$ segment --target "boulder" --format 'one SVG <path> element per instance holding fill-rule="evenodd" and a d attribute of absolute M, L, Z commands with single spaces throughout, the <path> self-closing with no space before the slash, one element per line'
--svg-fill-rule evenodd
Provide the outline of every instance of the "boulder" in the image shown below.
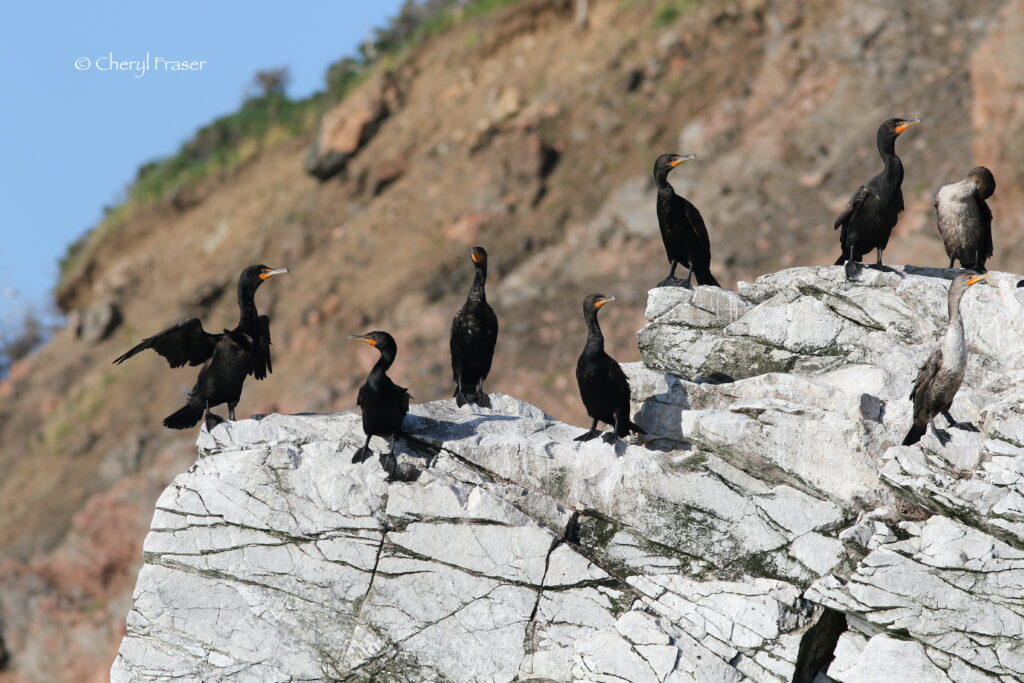
<path fill-rule="evenodd" d="M 931 432 L 915 447 L 898 446 L 909 421 L 909 386 L 945 324 L 945 293 L 953 271 L 899 268 L 847 283 L 838 267 L 777 272 L 730 292 L 711 287 L 654 289 L 640 341 L 644 362 L 625 365 L 634 397 L 634 418 L 649 434 L 626 442 L 573 441 L 582 431 L 508 395 L 492 394 L 492 410 L 459 409 L 451 399 L 413 405 L 394 456 L 352 465 L 350 456 L 364 441 L 359 417 L 352 414 L 258 416 L 201 430 L 196 465 L 177 477 L 157 503 L 124 639 L 111 673 L 113 681 L 199 680 L 734 681 L 1012 681 L 1024 676 L 1024 554 L 1023 421 L 1016 381 L 1024 367 L 1024 350 L 1017 341 L 1021 296 L 1014 276 L 995 274 L 995 286 L 971 288 L 964 303 L 971 357 L 967 380 L 952 412 L 978 429 L 952 428 L 945 447 Z"/>

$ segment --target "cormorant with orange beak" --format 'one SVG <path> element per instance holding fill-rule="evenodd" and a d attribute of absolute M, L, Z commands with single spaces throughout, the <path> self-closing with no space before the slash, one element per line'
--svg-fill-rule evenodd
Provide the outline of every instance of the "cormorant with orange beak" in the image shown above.
<path fill-rule="evenodd" d="M 235 408 L 239 400 L 244 380 L 248 374 L 261 381 L 271 372 L 269 317 L 258 314 L 254 301 L 255 290 L 267 279 L 288 272 L 287 268 L 274 269 L 263 265 L 253 265 L 244 269 L 239 278 L 237 291 L 240 319 L 236 327 L 219 334 L 205 333 L 199 318 L 192 317 L 144 340 L 114 361 L 117 365 L 145 349 L 152 349 L 165 358 L 173 369 L 188 364 L 192 366 L 202 365 L 197 381 L 190 393 L 185 406 L 166 418 L 163 423 L 167 428 L 184 429 L 194 426 L 204 416 L 209 430 L 223 419 L 208 410 L 225 402 L 228 406 L 229 420 L 235 420 Z"/>
<path fill-rule="evenodd" d="M 695 158 L 694 154 L 681 155 L 675 154 L 662 154 L 655 160 L 653 173 L 657 188 L 656 208 L 660 229 L 670 266 L 669 275 L 659 286 L 676 284 L 675 271 L 680 263 L 688 268 L 685 286 L 690 287 L 692 278 L 696 276 L 698 285 L 719 286 L 710 269 L 710 243 L 708 231 L 701 215 L 695 206 L 686 199 L 677 195 L 667 179 L 669 172 L 683 162 Z"/>
<path fill-rule="evenodd" d="M 374 454 L 369 446 L 372 435 L 391 439 L 391 451 L 384 456 L 391 457 L 391 466 L 386 468 L 392 474 L 394 469 L 394 444 L 402 429 L 402 424 L 409 407 L 410 396 L 406 388 L 397 385 L 387 376 L 387 371 L 393 363 L 397 354 L 397 345 L 394 339 L 388 332 L 375 331 L 362 335 L 350 335 L 348 339 L 362 342 L 374 347 L 379 351 L 380 357 L 370 372 L 365 383 L 360 387 L 357 397 L 357 404 L 362 410 L 362 424 L 366 439 L 364 445 L 356 451 L 352 458 L 352 463 L 361 463 Z"/>
<path fill-rule="evenodd" d="M 865 254 L 873 249 L 877 250 L 876 267 L 882 267 L 882 253 L 886 247 L 892 231 L 904 206 L 901 186 L 904 176 L 904 169 L 901 161 L 895 152 L 895 139 L 908 128 L 919 123 L 921 119 L 909 119 L 893 118 L 881 123 L 876 135 L 877 148 L 884 164 L 883 170 L 857 189 L 844 209 L 835 220 L 834 229 L 842 228 L 840 235 L 841 254 L 834 264 L 838 265 L 847 264 L 845 269 L 848 280 L 854 278 L 860 271 L 860 262 Z"/>

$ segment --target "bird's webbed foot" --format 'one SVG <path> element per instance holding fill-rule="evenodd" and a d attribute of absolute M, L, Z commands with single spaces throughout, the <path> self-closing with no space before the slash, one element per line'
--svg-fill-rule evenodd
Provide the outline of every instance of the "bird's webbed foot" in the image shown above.
<path fill-rule="evenodd" d="M 614 431 L 606 432 L 601 435 L 601 439 L 606 443 L 611 444 L 615 443 L 618 437 Z"/>
<path fill-rule="evenodd" d="M 460 391 L 455 396 L 457 407 L 461 408 L 467 404 L 467 400 L 465 394 Z"/>
<path fill-rule="evenodd" d="M 387 474 L 386 481 L 390 482 L 397 481 L 398 465 L 398 459 L 392 447 L 392 450 L 386 453 L 382 453 L 379 457 L 380 463 L 382 467 Z"/>
<path fill-rule="evenodd" d="M 976 432 L 980 432 L 979 428 L 972 423 L 968 422 L 955 422 L 950 425 L 950 428 L 955 428 L 963 431 Z"/>
<path fill-rule="evenodd" d="M 477 394 L 477 406 L 484 408 L 492 408 L 492 404 L 487 393 L 480 391 Z"/>
<path fill-rule="evenodd" d="M 656 285 L 656 287 L 672 287 L 693 288 L 686 282 L 688 281 L 672 276 L 668 276 Z"/>
<path fill-rule="evenodd" d="M 205 424 L 207 431 L 211 431 L 218 425 L 227 421 L 222 417 L 211 412 L 207 412 L 205 418 Z"/>
<path fill-rule="evenodd" d="M 845 264 L 844 268 L 846 277 L 848 280 L 855 281 L 859 278 L 859 276 L 863 269 L 863 265 L 857 261 L 848 260 Z"/>
<path fill-rule="evenodd" d="M 951 438 L 950 434 L 946 430 L 942 429 L 932 429 L 936 437 L 939 441 L 942 446 L 946 446 L 950 442 Z"/>
<path fill-rule="evenodd" d="M 369 446 L 364 446 L 356 450 L 352 457 L 351 463 L 356 464 L 361 463 L 373 456 L 373 453 Z"/>
<path fill-rule="evenodd" d="M 600 431 L 596 429 L 591 429 L 585 433 L 573 439 L 574 441 L 583 442 L 589 441 L 601 435 Z"/>

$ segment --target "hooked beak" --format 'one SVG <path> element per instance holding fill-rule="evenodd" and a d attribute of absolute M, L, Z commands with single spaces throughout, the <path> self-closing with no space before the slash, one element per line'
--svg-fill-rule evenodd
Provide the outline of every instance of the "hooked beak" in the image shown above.
<path fill-rule="evenodd" d="M 669 165 L 673 168 L 686 161 L 696 158 L 696 155 L 691 153 L 685 155 L 677 156 L 670 161 Z"/>
<path fill-rule="evenodd" d="M 606 304 L 615 301 L 615 297 L 607 297 L 599 300 L 594 303 L 595 308 L 601 308 Z"/>
<path fill-rule="evenodd" d="M 377 342 L 371 338 L 363 335 L 348 335 L 347 338 L 354 341 L 360 341 L 367 344 L 372 346 L 376 346 Z"/>
<path fill-rule="evenodd" d="M 978 275 L 969 277 L 967 284 L 969 286 L 976 284 L 984 280 L 989 277 L 990 277 L 991 273 L 987 273 L 983 275 Z"/>
<path fill-rule="evenodd" d="M 902 121 L 896 125 L 895 130 L 896 133 L 899 134 L 903 132 L 910 127 L 917 124 L 921 122 L 920 118 L 915 118 L 910 120 Z"/>
<path fill-rule="evenodd" d="M 287 268 L 278 268 L 276 269 L 267 269 L 261 272 L 259 276 L 261 280 L 266 280 L 277 275 L 281 274 L 285 274 L 289 272 Z"/>

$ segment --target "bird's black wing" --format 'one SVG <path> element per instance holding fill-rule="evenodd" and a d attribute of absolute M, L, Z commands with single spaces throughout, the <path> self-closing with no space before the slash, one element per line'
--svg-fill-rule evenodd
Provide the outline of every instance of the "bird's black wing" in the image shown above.
<path fill-rule="evenodd" d="M 364 406 L 365 394 L 367 386 L 365 382 L 360 388 L 357 395 L 357 406 L 362 407 Z"/>
<path fill-rule="evenodd" d="M 630 400 L 630 387 L 626 376 L 619 363 L 609 356 L 607 368 L 612 387 L 614 391 L 617 402 L 624 402 L 628 404 Z"/>
<path fill-rule="evenodd" d="M 152 349 L 165 358 L 173 369 L 188 364 L 193 366 L 200 365 L 212 356 L 219 336 L 205 332 L 199 319 L 194 317 L 183 321 L 169 328 L 143 340 L 129 351 L 115 359 L 114 363 L 119 364 L 143 350 Z"/>
<path fill-rule="evenodd" d="M 991 228 L 993 216 L 985 200 L 975 195 L 981 226 L 982 236 L 982 253 L 985 259 L 991 257 L 993 253 L 993 244 Z"/>
<path fill-rule="evenodd" d="M 492 353 L 486 365 L 486 368 L 483 373 L 483 380 L 488 376 L 493 358 L 493 351 L 496 345 L 499 327 L 497 317 L 493 310 L 489 305 L 485 305 L 484 315 L 487 320 L 487 341 Z"/>
<path fill-rule="evenodd" d="M 692 232 L 696 241 L 708 261 L 710 258 L 710 243 L 709 234 L 704 221 L 700 213 L 692 203 L 677 195 L 674 195 L 674 201 L 675 205 L 673 213 L 685 218 L 687 225 Z"/>
<path fill-rule="evenodd" d="M 938 373 L 942 357 L 941 348 L 936 348 L 929 356 L 925 363 L 921 368 L 916 378 L 909 398 L 913 401 L 916 397 L 928 384 L 932 382 Z"/>
<path fill-rule="evenodd" d="M 450 336 L 450 349 L 452 362 L 453 380 L 456 385 L 456 393 L 458 390 L 459 375 L 461 368 L 461 351 L 458 347 L 458 341 L 464 334 L 464 307 L 460 309 L 452 321 Z"/>
<path fill-rule="evenodd" d="M 259 318 L 259 325 L 257 337 L 253 341 L 252 347 L 250 351 L 251 359 L 251 365 L 250 374 L 257 380 L 261 380 L 272 372 L 272 366 L 270 350 L 271 341 L 268 316 L 262 314 Z"/>
<path fill-rule="evenodd" d="M 834 224 L 834 229 L 838 229 L 841 226 L 845 227 L 856 217 L 869 193 L 868 184 L 866 183 L 857 189 L 842 212 L 836 218 Z M 900 204 L 899 211 L 902 211 L 902 198 Z"/>

